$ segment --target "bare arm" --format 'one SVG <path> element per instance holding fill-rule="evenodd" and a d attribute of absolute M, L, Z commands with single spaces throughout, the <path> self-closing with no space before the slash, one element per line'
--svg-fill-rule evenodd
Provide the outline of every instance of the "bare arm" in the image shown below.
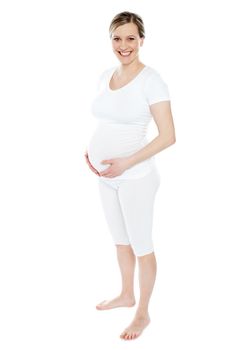
<path fill-rule="evenodd" d="M 143 148 L 138 151 L 132 155 L 128 157 L 128 163 L 130 167 L 148 158 L 153 156 L 176 142 L 174 123 L 173 120 L 170 101 L 161 101 L 150 106 L 151 113 L 157 126 L 159 133 L 159 135 Z"/>
<path fill-rule="evenodd" d="M 130 156 L 120 158 L 104 160 L 100 163 L 105 164 L 111 164 L 108 168 L 103 171 L 99 172 L 99 176 L 110 177 L 112 178 L 121 174 L 127 169 L 136 164 L 152 156 L 173 144 L 176 141 L 173 120 L 171 110 L 170 101 L 160 101 L 162 102 L 155 103 L 150 106 L 150 109 L 157 126 L 159 133 L 159 135 L 155 138 L 148 144 L 144 147 Z"/>

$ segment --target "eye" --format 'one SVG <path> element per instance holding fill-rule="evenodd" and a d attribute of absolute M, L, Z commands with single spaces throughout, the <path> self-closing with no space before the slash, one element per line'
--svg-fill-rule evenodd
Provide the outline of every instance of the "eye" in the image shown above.
<path fill-rule="evenodd" d="M 131 39 L 130 37 L 130 40 L 134 40 L 133 36 Z"/>
<path fill-rule="evenodd" d="M 115 39 L 112 39 L 116 41 L 120 39 L 118 38 L 114 38 Z"/>

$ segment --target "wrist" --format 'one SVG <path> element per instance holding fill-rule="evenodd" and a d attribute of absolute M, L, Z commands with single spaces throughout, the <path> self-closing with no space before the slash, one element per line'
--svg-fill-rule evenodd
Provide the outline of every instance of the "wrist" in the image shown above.
<path fill-rule="evenodd" d="M 134 165 L 134 161 L 133 156 L 130 156 L 126 157 L 126 160 L 127 168 L 129 168 Z"/>

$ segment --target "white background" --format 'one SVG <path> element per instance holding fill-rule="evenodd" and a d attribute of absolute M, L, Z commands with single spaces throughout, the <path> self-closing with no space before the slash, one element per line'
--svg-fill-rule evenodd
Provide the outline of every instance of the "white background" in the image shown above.
<path fill-rule="evenodd" d="M 250 14 L 247 1 L 117 1 L 15 1 L 0 1 L 0 75 L 1 99 L 0 150 L 1 154 L 0 187 L 1 214 L 0 269 L 0 293 L 1 349 L 71 350 L 86 349 L 144 349 L 197 350 L 250 349 L 251 304 L 250 271 L 250 177 L 250 119 L 251 115 L 250 98 Z M 109 24 L 116 13 L 127 10 L 140 14 L 145 22 L 146 38 L 140 53 L 141 61 L 159 71 L 169 87 L 176 134 L 176 143 L 156 156 L 162 182 L 156 199 L 154 229 L 154 239 L 159 271 L 150 306 L 151 324 L 137 341 L 125 342 L 118 336 L 132 320 L 135 309 L 116 309 L 102 312 L 95 309 L 95 305 L 102 300 L 116 296 L 120 289 L 120 277 L 114 247 L 104 218 L 98 193 L 97 178 L 88 168 L 84 159 L 84 152 L 94 126 L 90 105 L 99 75 L 104 69 L 119 63 L 113 53 L 108 33 Z M 149 135 L 156 135 L 155 125 L 150 126 Z M 137 273 L 135 279 L 136 296 L 138 297 Z"/>

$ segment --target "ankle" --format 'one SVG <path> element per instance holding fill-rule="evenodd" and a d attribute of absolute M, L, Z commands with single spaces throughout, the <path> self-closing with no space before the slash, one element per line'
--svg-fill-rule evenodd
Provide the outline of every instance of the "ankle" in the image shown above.
<path fill-rule="evenodd" d="M 148 318 L 149 318 L 149 315 L 148 308 L 144 308 L 138 307 L 138 308 L 136 312 L 136 317 L 139 318 L 143 319 Z"/>
<path fill-rule="evenodd" d="M 120 295 L 121 298 L 129 300 L 135 300 L 135 297 L 133 292 L 123 291 L 122 291 Z"/>

